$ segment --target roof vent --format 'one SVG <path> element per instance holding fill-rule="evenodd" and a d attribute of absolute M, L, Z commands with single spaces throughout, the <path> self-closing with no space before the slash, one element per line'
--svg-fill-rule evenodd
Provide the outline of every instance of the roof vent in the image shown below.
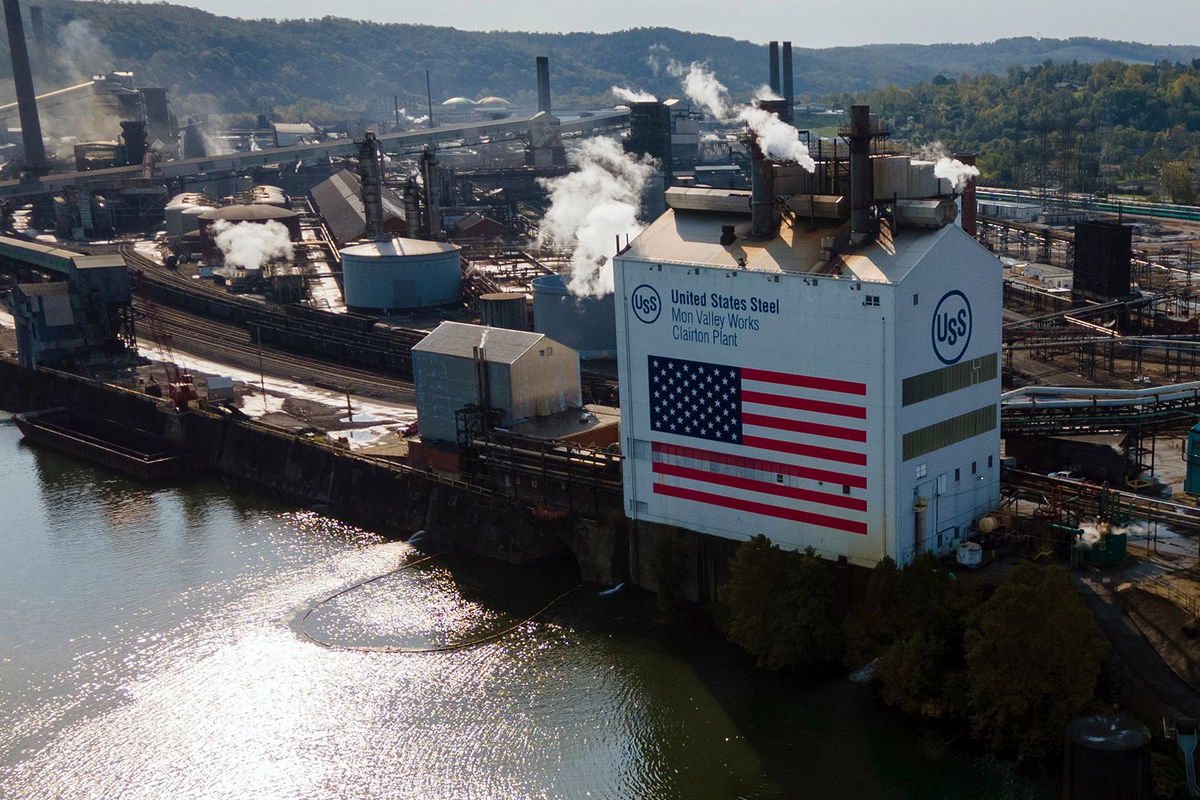
<path fill-rule="evenodd" d="M 734 231 L 734 225 L 723 225 L 721 233 L 720 242 L 721 246 L 727 246 L 731 245 L 736 241 L 737 237 Z"/>

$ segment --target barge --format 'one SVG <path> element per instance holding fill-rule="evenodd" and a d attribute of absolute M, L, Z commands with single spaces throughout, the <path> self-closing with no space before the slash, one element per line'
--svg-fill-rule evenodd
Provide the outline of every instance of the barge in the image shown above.
<path fill-rule="evenodd" d="M 61 407 L 13 415 L 15 424 L 27 440 L 146 482 L 168 481 L 197 474 L 205 468 L 200 455 L 181 447 L 169 439 L 108 420 L 83 415 Z"/>

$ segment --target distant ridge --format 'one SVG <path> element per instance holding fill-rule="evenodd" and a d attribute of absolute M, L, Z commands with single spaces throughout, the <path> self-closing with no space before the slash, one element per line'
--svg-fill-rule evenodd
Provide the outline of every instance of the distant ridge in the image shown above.
<path fill-rule="evenodd" d="M 765 47 L 744 41 L 665 28 L 641 28 L 609 34 L 469 32 L 440 27 L 369 23 L 337 18 L 287 21 L 233 19 L 177 5 L 41 0 L 51 41 L 73 20 L 67 46 L 50 49 L 75 55 L 73 69 L 55 62 L 46 86 L 60 87 L 82 76 L 114 66 L 136 71 L 140 85 L 166 85 L 179 112 L 276 112 L 293 116 L 344 113 L 391 114 L 394 94 L 415 113 L 425 107 L 424 70 L 432 71 L 435 103 L 447 97 L 497 95 L 528 106 L 534 102 L 533 60 L 536 55 L 550 55 L 555 103 L 562 106 L 612 104 L 608 88 L 614 83 L 677 96 L 678 80 L 652 68 L 651 54 L 680 61 L 706 60 L 735 95 L 748 93 L 766 81 Z M 815 97 L 839 91 L 857 91 L 893 83 L 903 86 L 942 75 L 1004 71 L 1011 65 L 1031 66 L 1048 60 L 1096 62 L 1108 59 L 1148 63 L 1163 60 L 1190 62 L 1200 57 L 1200 46 L 1161 46 L 1087 38 L 1045 39 L 1022 37 L 981 44 L 891 44 L 795 50 L 797 92 Z M 0 42 L 0 77 L 10 77 L 6 39 Z M 98 34 L 98 42 L 87 37 L 88 28 Z M 787 39 L 786 25 L 777 34 Z M 11 83 L 2 92 L 11 97 Z"/>

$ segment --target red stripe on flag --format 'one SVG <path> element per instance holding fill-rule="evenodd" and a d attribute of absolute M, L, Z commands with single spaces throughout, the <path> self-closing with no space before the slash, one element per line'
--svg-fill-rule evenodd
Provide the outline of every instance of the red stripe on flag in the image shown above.
<path fill-rule="evenodd" d="M 761 503 L 663 484 L 654 484 L 654 493 L 750 513 L 795 521 L 865 535 L 868 531 L 866 523 L 842 519 L 835 517 L 773 506 Z"/>
<path fill-rule="evenodd" d="M 867 386 L 863 383 L 807 376 L 743 367 L 741 371 L 742 380 L 752 380 L 813 389 L 865 396 Z"/>
<path fill-rule="evenodd" d="M 660 462 L 654 462 L 653 469 L 655 473 L 758 492 L 857 511 L 867 511 L 867 504 L 864 499 L 819 492 L 753 479 L 734 476 Z"/>
<path fill-rule="evenodd" d="M 818 481 L 850 486 L 854 488 L 867 488 L 867 479 L 863 476 L 848 474 L 749 457 L 716 452 L 664 443 L 655 441 L 652 445 L 652 452 L 660 454 L 692 459 L 762 471 L 788 475 Z"/>
<path fill-rule="evenodd" d="M 850 417 L 860 419 L 866 419 L 866 411 L 865 407 L 772 394 L 749 390 L 742 388 L 741 397 L 743 403 L 754 403 L 814 412 Z"/>
<path fill-rule="evenodd" d="M 865 442 L 867 438 L 865 430 L 856 429 L 750 413 L 743 413 L 742 420 L 744 424 L 790 431 L 794 432 L 859 442 Z"/>
<path fill-rule="evenodd" d="M 747 447 L 770 450 L 825 460 L 861 466 L 865 466 L 867 462 L 866 454 L 844 451 L 836 449 L 783 441 L 754 436 L 743 435 L 742 444 Z"/>

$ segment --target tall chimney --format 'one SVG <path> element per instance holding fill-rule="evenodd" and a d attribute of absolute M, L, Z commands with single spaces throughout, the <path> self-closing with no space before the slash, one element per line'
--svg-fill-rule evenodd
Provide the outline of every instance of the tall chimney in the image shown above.
<path fill-rule="evenodd" d="M 849 148 L 851 192 L 851 243 L 860 244 L 873 234 L 872 223 L 870 211 L 873 197 L 872 184 L 872 166 L 870 160 L 871 127 L 870 120 L 870 107 L 866 105 L 852 105 L 850 111 Z"/>
<path fill-rule="evenodd" d="M 536 58 L 537 78 L 538 107 L 539 112 L 551 113 L 551 101 L 549 71 L 549 61 L 547 56 L 540 56 Z"/>
<path fill-rule="evenodd" d="M 365 131 L 363 139 L 359 142 L 358 159 L 358 172 L 361 184 L 362 201 L 364 206 L 366 227 L 365 238 L 373 242 L 385 241 L 390 238 L 384 228 L 384 219 L 382 201 L 382 184 L 383 180 L 381 158 L 378 141 L 373 131 Z"/>
<path fill-rule="evenodd" d="M 16 92 L 24 146 L 24 170 L 27 175 L 38 176 L 46 174 L 48 168 L 37 109 L 29 59 L 20 10 L 19 0 L 2 0 L 6 20 Z"/>
<path fill-rule="evenodd" d="M 782 47 L 782 95 L 787 102 L 785 122 L 792 123 L 794 118 L 794 86 L 792 45 L 791 41 L 784 41 Z"/>
<path fill-rule="evenodd" d="M 961 226 L 964 231 L 973 237 L 977 236 L 977 218 L 976 177 L 972 176 L 964 184 L 961 195 Z M 976 155 L 963 153 L 953 157 L 966 165 L 976 165 Z"/>
<path fill-rule="evenodd" d="M 42 6 L 30 6 L 30 19 L 34 44 L 34 61 L 35 85 L 39 80 L 44 90 L 50 87 L 48 75 L 49 64 Z"/>
<path fill-rule="evenodd" d="M 779 45 L 778 41 L 771 41 L 769 44 L 769 84 L 770 88 L 777 96 L 780 95 L 779 51 Z"/>
<path fill-rule="evenodd" d="M 750 239 L 768 239 L 774 236 L 778 220 L 775 210 L 774 183 L 774 165 L 765 155 L 754 135 L 750 134 L 743 139 L 752 156 L 751 175 L 751 205 L 752 219 Z"/>

